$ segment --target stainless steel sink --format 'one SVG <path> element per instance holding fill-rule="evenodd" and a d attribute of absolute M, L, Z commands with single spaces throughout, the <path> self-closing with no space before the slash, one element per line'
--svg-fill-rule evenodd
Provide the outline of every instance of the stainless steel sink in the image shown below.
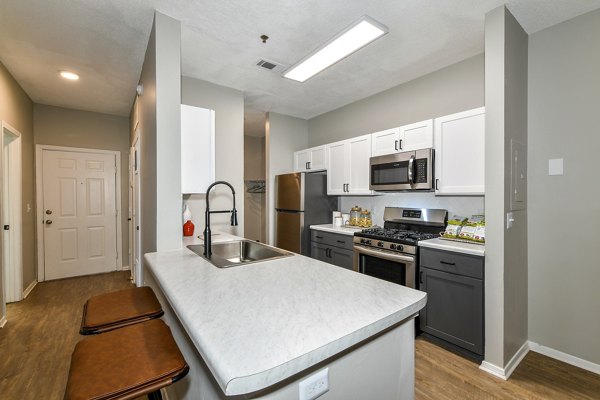
<path fill-rule="evenodd" d="M 212 254 L 211 258 L 207 258 L 203 255 L 204 249 L 204 245 L 188 245 L 187 248 L 210 262 L 217 267 L 222 268 L 237 266 L 285 257 L 292 256 L 293 253 L 273 247 L 269 246 L 265 244 L 248 240 L 238 240 L 234 241 L 212 243 Z"/>

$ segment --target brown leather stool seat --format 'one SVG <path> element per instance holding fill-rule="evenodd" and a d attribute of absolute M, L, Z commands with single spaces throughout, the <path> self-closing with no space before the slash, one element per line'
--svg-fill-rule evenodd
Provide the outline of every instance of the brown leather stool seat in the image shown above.
<path fill-rule="evenodd" d="M 156 319 L 99 335 L 85 338 L 78 343 L 73 352 L 64 400 L 92 399 L 97 400 L 131 399 L 148 394 L 150 398 L 160 398 L 160 388 L 165 387 L 182 378 L 187 374 L 189 368 L 172 336 L 169 328 L 162 320 Z"/>
<path fill-rule="evenodd" d="M 81 328 L 80 333 L 85 335 L 105 332 L 133 324 L 160 317 L 164 314 L 161 306 L 152 289 L 148 287 L 136 287 L 133 288 L 91 297 L 84 306 Z"/>

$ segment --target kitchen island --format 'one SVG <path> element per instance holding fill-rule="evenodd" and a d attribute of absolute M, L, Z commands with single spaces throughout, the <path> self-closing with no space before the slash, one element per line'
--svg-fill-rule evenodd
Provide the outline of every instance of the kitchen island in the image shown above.
<path fill-rule="evenodd" d="M 191 368 L 188 376 L 168 388 L 169 399 L 299 399 L 299 382 L 318 372 L 328 368 L 329 392 L 322 399 L 414 399 L 414 316 L 427 303 L 425 293 L 366 276 L 299 255 L 229 268 L 219 269 L 185 247 L 180 250 L 145 254 L 146 284 L 154 289 L 165 311 L 165 319 Z M 235 238 L 227 235 L 214 236 L 213 242 Z"/>

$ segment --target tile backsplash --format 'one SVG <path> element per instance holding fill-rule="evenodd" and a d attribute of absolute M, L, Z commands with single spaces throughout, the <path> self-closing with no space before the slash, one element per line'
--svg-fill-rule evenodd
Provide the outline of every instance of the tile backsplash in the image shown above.
<path fill-rule="evenodd" d="M 374 225 L 383 225 L 383 215 L 385 207 L 431 208 L 447 209 L 450 217 L 455 214 L 467 217 L 474 214 L 484 214 L 484 196 L 435 196 L 433 192 L 422 193 L 408 192 L 406 193 L 388 193 L 376 196 L 345 196 L 341 197 L 340 205 L 341 211 L 348 212 L 354 205 L 371 210 Z"/>

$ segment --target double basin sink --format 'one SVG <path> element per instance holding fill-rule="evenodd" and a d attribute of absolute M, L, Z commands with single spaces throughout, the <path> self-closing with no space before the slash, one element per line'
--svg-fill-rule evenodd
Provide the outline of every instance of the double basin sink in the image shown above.
<path fill-rule="evenodd" d="M 204 245 L 188 245 L 187 248 L 208 261 L 217 267 L 224 268 L 242 265 L 292 256 L 293 253 L 270 246 L 257 242 L 245 240 L 240 240 L 212 243 L 212 255 L 209 259 L 203 255 L 204 251 Z"/>

